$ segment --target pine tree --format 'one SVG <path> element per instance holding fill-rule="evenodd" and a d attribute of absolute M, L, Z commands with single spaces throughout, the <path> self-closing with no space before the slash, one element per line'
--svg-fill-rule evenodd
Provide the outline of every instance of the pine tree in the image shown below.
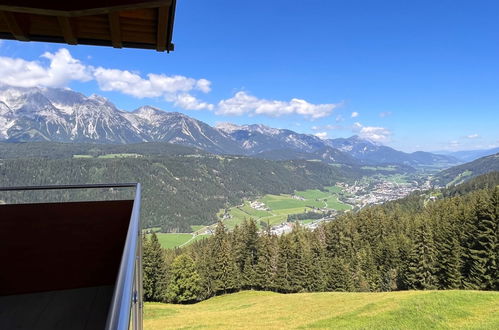
<path fill-rule="evenodd" d="M 360 250 L 358 256 L 358 261 L 360 269 L 360 278 L 361 282 L 358 288 L 361 291 L 369 291 L 373 292 L 379 290 L 380 276 L 375 263 L 371 248 L 367 244 L 367 246 Z"/>
<path fill-rule="evenodd" d="M 258 289 L 263 290 L 271 290 L 275 288 L 275 284 L 276 268 L 277 268 L 276 261 L 277 256 L 276 253 L 275 239 L 270 232 L 269 228 L 261 237 L 259 241 L 259 252 L 255 275 L 255 285 Z"/>
<path fill-rule="evenodd" d="M 494 276 L 495 280 L 493 284 L 494 290 L 499 290 L 499 186 L 496 186 L 492 194 L 491 201 L 494 212 L 495 234 L 496 232 L 495 238 L 496 242 L 495 251 L 495 267 Z"/>
<path fill-rule="evenodd" d="M 436 279 L 435 275 L 436 269 L 436 252 L 430 225 L 425 220 L 417 229 L 413 248 L 409 256 L 406 278 L 407 286 L 411 289 L 424 289 L 422 290 L 434 289 L 436 285 Z"/>
<path fill-rule="evenodd" d="M 478 197 L 475 208 L 476 224 L 476 230 L 472 246 L 469 250 L 470 265 L 469 276 L 466 280 L 466 287 L 473 289 L 494 289 L 496 280 L 496 240 L 496 226 L 494 216 L 495 210 L 492 205 L 491 201 L 485 193 L 481 193 Z"/>
<path fill-rule="evenodd" d="M 225 227 L 222 222 L 219 222 L 216 228 L 215 233 L 211 241 L 211 250 L 210 257 L 211 261 L 210 266 L 210 274 L 213 291 L 215 294 L 231 292 L 239 288 L 239 286 L 236 265 L 231 250 L 231 245 Z"/>
<path fill-rule="evenodd" d="M 164 256 L 164 252 L 155 233 L 154 232 L 148 240 L 144 234 L 143 243 L 143 283 L 144 299 L 147 301 L 154 301 L 159 302 L 165 300 L 166 284 L 166 266 Z"/>
<path fill-rule="evenodd" d="M 352 275 L 350 268 L 348 264 L 344 259 L 337 257 L 333 257 L 330 261 L 328 266 L 328 270 L 326 280 L 326 291 L 341 291 L 339 292 L 351 291 L 353 288 Z"/>
<path fill-rule="evenodd" d="M 320 292 L 326 290 L 327 280 L 326 276 L 327 268 L 327 261 L 325 253 L 325 248 L 321 242 L 321 240 L 317 237 L 318 231 L 313 234 L 313 236 L 309 237 L 310 245 L 310 256 L 311 260 L 309 261 L 310 267 L 309 275 L 310 279 L 310 283 L 309 290 L 315 292 Z"/>
<path fill-rule="evenodd" d="M 461 288 L 462 283 L 461 267 L 462 269 L 462 249 L 456 234 L 448 228 L 444 234 L 444 236 L 439 244 L 438 270 L 439 288 L 442 289 L 456 289 Z"/>
<path fill-rule="evenodd" d="M 291 243 L 288 235 L 282 235 L 278 240 L 278 252 L 276 270 L 275 283 L 276 291 L 285 293 L 291 292 L 291 271 L 290 267 L 291 257 Z"/>
<path fill-rule="evenodd" d="M 255 279 L 256 275 L 255 268 L 258 261 L 258 230 L 256 223 L 253 219 L 247 220 L 245 219 L 241 227 L 236 228 L 234 231 L 234 240 L 235 260 L 239 270 L 242 288 L 253 288 L 255 285 Z"/>
<path fill-rule="evenodd" d="M 311 284 L 311 279 L 310 272 L 312 259 L 311 261 L 310 247 L 306 241 L 304 229 L 297 223 L 292 231 L 289 235 L 290 239 L 290 252 L 288 258 L 288 270 L 290 275 L 289 288 L 292 292 L 301 292 L 310 290 Z"/>

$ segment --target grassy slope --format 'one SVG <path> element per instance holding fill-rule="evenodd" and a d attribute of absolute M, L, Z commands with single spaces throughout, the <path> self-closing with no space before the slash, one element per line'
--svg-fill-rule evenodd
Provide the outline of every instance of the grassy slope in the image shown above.
<path fill-rule="evenodd" d="M 499 329 L 499 292 L 459 291 L 415 291 L 380 293 L 325 293 L 281 294 L 266 292 L 247 291 L 234 294 L 216 297 L 194 305 L 178 305 L 155 303 L 147 303 L 145 307 L 144 329 L 184 328 L 206 328 L 229 329 L 236 328 L 253 329 L 270 328 L 274 329 L 295 328 L 389 329 Z"/>
<path fill-rule="evenodd" d="M 192 234 L 182 233 L 156 233 L 158 240 L 163 248 L 170 249 L 174 249 L 172 248 L 178 247 L 188 242 L 189 244 L 201 239 L 208 237 L 208 235 L 198 235 L 194 237 Z"/>

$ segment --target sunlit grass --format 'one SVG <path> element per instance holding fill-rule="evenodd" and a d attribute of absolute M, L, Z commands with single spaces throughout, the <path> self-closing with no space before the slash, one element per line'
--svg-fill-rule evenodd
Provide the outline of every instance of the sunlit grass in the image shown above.
<path fill-rule="evenodd" d="M 499 329 L 499 292 L 459 291 L 413 291 L 382 293 L 325 293 L 281 294 L 268 292 L 246 291 L 234 294 L 216 297 L 194 305 L 178 305 L 154 303 L 147 303 L 145 307 L 144 329 L 187 328 L 206 328 L 229 329 L 237 328 L 252 329 L 326 328 L 351 329 Z"/>

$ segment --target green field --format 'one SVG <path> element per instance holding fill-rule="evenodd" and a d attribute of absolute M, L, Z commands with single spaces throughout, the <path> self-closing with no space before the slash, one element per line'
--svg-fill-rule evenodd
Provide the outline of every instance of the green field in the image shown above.
<path fill-rule="evenodd" d="M 73 158 L 93 158 L 93 156 L 91 155 L 79 154 L 75 154 L 74 153 Z"/>
<path fill-rule="evenodd" d="M 109 154 L 101 155 L 96 158 L 104 159 L 121 158 L 137 158 L 142 157 L 144 156 L 136 153 L 111 153 Z M 73 158 L 94 158 L 94 156 L 86 154 L 75 154 L 74 153 Z"/>
<path fill-rule="evenodd" d="M 192 305 L 178 305 L 155 303 L 145 303 L 144 329 L 189 328 L 235 329 L 282 329 L 299 328 L 336 329 L 499 329 L 499 292 L 461 291 L 411 291 L 376 293 L 315 293 L 281 294 L 269 292 L 247 291 L 217 297 Z"/>
<path fill-rule="evenodd" d="M 252 209 L 248 201 L 242 205 L 230 208 L 228 212 L 232 217 L 223 221 L 228 228 L 232 228 L 246 219 L 253 218 L 259 222 L 262 221 L 274 225 L 279 224 L 286 221 L 289 214 L 295 214 L 310 211 L 314 208 L 325 208 L 338 211 L 351 209 L 351 206 L 343 203 L 338 200 L 338 196 L 342 191 L 341 187 L 331 186 L 322 191 L 317 189 L 311 189 L 303 191 L 296 191 L 295 195 L 303 198 L 304 200 L 293 198 L 290 194 L 272 195 L 266 195 L 257 200 L 263 202 L 269 209 L 268 211 Z M 307 223 L 311 221 L 306 220 L 301 223 Z M 224 212 L 220 212 L 219 214 L 220 218 Z"/>
<path fill-rule="evenodd" d="M 160 243 L 163 248 L 170 249 L 184 245 L 188 242 L 189 244 L 207 237 L 210 235 L 197 235 L 193 237 L 193 234 L 181 233 L 156 233 L 157 236 Z"/>
<path fill-rule="evenodd" d="M 201 229 L 207 227 L 203 225 L 192 225 L 190 226 L 193 232 L 195 232 Z"/>
<path fill-rule="evenodd" d="M 136 158 L 143 157 L 142 155 L 134 153 L 121 153 L 117 154 L 109 154 L 98 156 L 98 158 L 106 159 L 113 158 Z"/>

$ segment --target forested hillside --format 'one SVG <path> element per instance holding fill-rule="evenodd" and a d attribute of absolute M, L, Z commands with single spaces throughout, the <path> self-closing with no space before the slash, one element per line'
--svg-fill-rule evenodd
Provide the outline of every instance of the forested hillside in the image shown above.
<path fill-rule="evenodd" d="M 434 183 L 442 186 L 449 185 L 456 185 L 466 181 L 474 177 L 493 171 L 499 171 L 499 154 L 496 154 L 484 157 L 475 160 L 471 162 L 449 168 L 440 172 L 435 176 Z"/>
<path fill-rule="evenodd" d="M 102 157 L 108 155 L 114 155 L 133 154 L 145 156 L 168 156 L 209 154 L 199 149 L 162 142 L 157 142 L 122 144 L 100 144 L 41 142 L 8 143 L 0 142 L 0 159 L 41 158 L 51 159 L 74 158 L 82 157 L 86 156 L 91 157 Z"/>
<path fill-rule="evenodd" d="M 499 260 L 498 238 L 499 234 L 499 188 L 496 174 L 476 179 L 475 189 L 436 200 L 429 199 L 427 194 L 415 194 L 402 200 L 364 209 L 356 213 L 350 213 L 320 227 L 312 232 L 296 226 L 290 234 L 277 237 L 268 233 L 259 236 L 254 221 L 248 221 L 231 232 L 226 231 L 222 223 L 218 225 L 215 236 L 183 249 L 159 253 L 167 253 L 164 263 L 150 257 L 154 251 L 161 251 L 154 236 L 145 243 L 144 256 L 146 285 L 145 289 L 146 299 L 179 303 L 198 301 L 214 295 L 246 289 L 268 290 L 285 293 L 323 291 L 388 291 L 414 289 L 454 289 L 499 290 L 498 264 Z"/>
<path fill-rule="evenodd" d="M 199 153 L 193 149 L 165 144 L 147 144 L 124 146 L 96 145 L 22 144 L 16 149 L 4 143 L 0 168 L 0 186 L 134 182 L 141 182 L 143 187 L 142 216 L 144 226 L 161 226 L 164 231 L 190 231 L 190 225 L 204 225 L 217 222 L 216 213 L 222 208 L 239 204 L 246 197 L 268 194 L 291 193 L 295 190 L 323 187 L 341 181 L 351 181 L 363 175 L 363 169 L 350 166 L 330 166 L 321 162 L 299 161 L 291 161 L 279 162 L 241 157 L 218 156 Z M 97 191 L 65 193 L 65 197 L 85 199 L 96 198 Z M 25 200 L 27 195 L 19 196 L 14 193 L 3 193 L 0 198 L 6 201 Z M 51 153 L 58 159 L 42 158 Z M 109 197 L 117 197 L 115 192 Z"/>

